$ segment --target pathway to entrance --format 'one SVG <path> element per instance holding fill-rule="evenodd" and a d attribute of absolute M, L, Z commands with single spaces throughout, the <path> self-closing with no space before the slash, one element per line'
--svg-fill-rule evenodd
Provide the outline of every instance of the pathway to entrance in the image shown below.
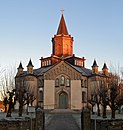
<path fill-rule="evenodd" d="M 79 126 L 76 121 L 74 117 L 73 118 L 73 113 L 69 112 L 52 112 L 54 113 L 50 114 L 51 119 L 50 120 L 46 125 L 45 128 L 45 130 L 80 130 Z"/>

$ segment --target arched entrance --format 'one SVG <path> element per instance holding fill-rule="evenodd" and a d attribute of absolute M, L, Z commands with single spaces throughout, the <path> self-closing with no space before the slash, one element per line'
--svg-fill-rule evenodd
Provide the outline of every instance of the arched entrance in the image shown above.
<path fill-rule="evenodd" d="M 67 109 L 68 107 L 68 97 L 67 93 L 63 92 L 61 94 L 60 92 L 59 99 L 59 109 Z"/>

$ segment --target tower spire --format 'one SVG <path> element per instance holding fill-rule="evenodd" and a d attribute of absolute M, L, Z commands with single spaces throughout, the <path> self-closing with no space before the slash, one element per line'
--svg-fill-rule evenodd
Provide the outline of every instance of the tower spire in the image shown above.
<path fill-rule="evenodd" d="M 105 62 L 102 69 L 102 73 L 107 76 L 108 76 L 109 72 L 108 74 L 108 69 L 106 64 Z"/>
<path fill-rule="evenodd" d="M 96 60 L 94 58 L 94 61 L 92 67 L 98 67 Z"/>
<path fill-rule="evenodd" d="M 96 61 L 95 58 L 92 66 L 92 72 L 93 74 L 97 74 L 98 72 L 98 66 Z"/>
<path fill-rule="evenodd" d="M 24 69 L 21 62 L 20 63 L 18 69 Z"/>
<path fill-rule="evenodd" d="M 27 66 L 27 71 L 29 74 L 33 74 L 33 67 L 34 67 L 32 63 L 31 59 L 31 57 Z"/>
<path fill-rule="evenodd" d="M 102 70 L 104 69 L 108 69 L 106 63 L 104 63 Z"/>
<path fill-rule="evenodd" d="M 63 10 L 61 10 L 62 14 L 60 22 L 57 33 L 58 36 L 60 34 L 69 35 L 68 32 L 67 28 L 64 17 L 63 12 Z"/>
<path fill-rule="evenodd" d="M 24 69 L 21 62 L 20 63 L 18 69 L 17 67 L 18 71 L 17 75 L 19 75 L 23 74 L 23 69 Z"/>
<path fill-rule="evenodd" d="M 27 66 L 27 67 L 31 66 L 34 67 L 32 63 L 31 58 L 30 58 L 29 62 Z"/>

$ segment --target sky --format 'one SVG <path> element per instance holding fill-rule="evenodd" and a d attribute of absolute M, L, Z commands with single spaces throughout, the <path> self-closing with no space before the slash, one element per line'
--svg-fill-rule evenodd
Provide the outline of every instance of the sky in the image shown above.
<path fill-rule="evenodd" d="M 74 38 L 74 54 L 77 56 L 86 58 L 86 67 L 91 68 L 94 59 L 96 59 L 98 65 L 100 70 L 102 69 L 104 62 L 106 62 L 108 67 L 111 68 L 111 66 L 117 66 L 123 67 L 123 0 L 68 0 L 22 0 L 0 0 L 0 66 L 3 68 L 11 65 L 12 66 L 18 67 L 21 60 L 23 66 L 25 70 L 30 58 L 31 58 L 35 69 L 40 67 L 40 58 L 50 56 L 52 52 L 52 45 L 51 41 L 52 37 L 56 34 L 61 16 L 61 9 L 64 9 L 64 15 L 69 34 L 71 34 Z"/>

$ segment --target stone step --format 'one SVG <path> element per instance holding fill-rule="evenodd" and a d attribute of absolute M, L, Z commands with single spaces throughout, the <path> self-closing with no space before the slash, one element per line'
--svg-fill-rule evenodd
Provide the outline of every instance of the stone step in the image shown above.
<path fill-rule="evenodd" d="M 50 112 L 52 113 L 74 113 L 76 111 L 69 109 L 55 109 Z"/>

